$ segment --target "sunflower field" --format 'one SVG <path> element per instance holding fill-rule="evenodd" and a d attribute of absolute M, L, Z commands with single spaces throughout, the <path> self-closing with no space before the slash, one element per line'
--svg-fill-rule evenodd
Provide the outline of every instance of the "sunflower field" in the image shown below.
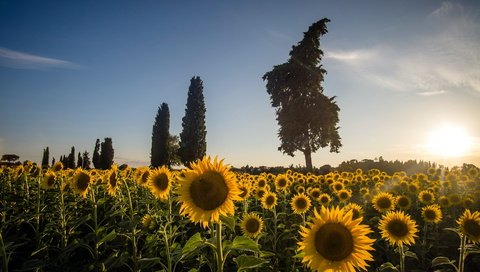
<path fill-rule="evenodd" d="M 288 171 L 279 174 L 265 173 L 257 175 L 232 171 L 225 161 L 206 157 L 181 170 L 140 167 L 135 169 L 125 166 L 104 170 L 64 169 L 60 162 L 44 170 L 32 163 L 0 168 L 0 271 L 284 271 L 480 271 L 480 176 L 478 168 L 429 169 L 427 173 L 408 175 L 404 172 L 389 174 L 376 169 L 365 172 L 359 169 L 353 172 L 333 172 L 323 175 Z"/>

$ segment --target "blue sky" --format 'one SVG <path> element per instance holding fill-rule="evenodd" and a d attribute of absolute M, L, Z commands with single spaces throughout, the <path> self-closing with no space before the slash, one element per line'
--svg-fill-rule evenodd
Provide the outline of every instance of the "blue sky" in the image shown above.
<path fill-rule="evenodd" d="M 316 167 L 326 164 L 337 165 L 344 160 L 382 157 L 388 160 L 424 159 L 449 164 L 464 162 L 480 164 L 480 4 L 476 1 L 372 1 L 362 4 L 357 1 L 188 1 L 10 1 L 1 0 L 0 5 L 0 154 L 16 153 L 24 160 L 40 161 L 43 147 L 49 146 L 51 155 L 57 159 L 75 146 L 76 150 L 92 152 L 96 138 L 112 137 L 115 150 L 115 162 L 135 165 L 148 164 L 149 160 L 152 127 L 157 108 L 163 102 L 169 103 L 171 134 L 180 134 L 190 77 L 199 75 L 203 81 L 206 105 L 207 154 L 220 156 L 233 165 L 304 165 L 304 156 L 299 153 L 293 158 L 278 152 L 277 123 L 261 76 L 275 65 L 285 62 L 292 46 L 302 39 L 303 33 L 314 22 L 325 17 L 329 18 L 328 33 L 321 39 L 321 48 L 326 53 L 322 63 L 328 72 L 324 85 L 325 93 L 330 96 L 335 95 L 340 109 L 340 133 L 343 145 L 338 155 L 322 149 L 313 155 L 313 162 Z M 468 137 L 461 140 L 470 142 L 464 153 L 456 157 L 434 155 L 428 147 L 432 133 L 445 124 L 462 129 Z"/>

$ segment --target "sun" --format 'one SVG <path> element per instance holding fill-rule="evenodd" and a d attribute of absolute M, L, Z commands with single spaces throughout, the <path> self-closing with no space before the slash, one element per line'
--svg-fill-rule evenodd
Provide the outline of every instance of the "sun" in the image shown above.
<path fill-rule="evenodd" d="M 464 128 L 452 125 L 444 125 L 438 128 L 431 133 L 427 145 L 427 147 L 432 154 L 444 157 L 457 157 L 465 155 L 471 147 L 471 139 L 468 134 Z"/>

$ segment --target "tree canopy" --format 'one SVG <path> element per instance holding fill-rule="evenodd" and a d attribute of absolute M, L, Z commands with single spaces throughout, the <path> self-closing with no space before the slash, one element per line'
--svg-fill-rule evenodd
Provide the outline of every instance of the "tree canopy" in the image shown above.
<path fill-rule="evenodd" d="M 328 97 L 323 94 L 322 83 L 327 72 L 320 63 L 324 52 L 320 48 L 320 37 L 327 33 L 326 24 L 331 20 L 324 18 L 310 26 L 303 38 L 297 45 L 292 47 L 289 60 L 285 63 L 274 66 L 272 70 L 266 73 L 262 79 L 267 81 L 267 92 L 270 96 L 271 104 L 276 110 L 277 120 L 279 127 L 278 135 L 281 142 L 279 150 L 293 157 L 295 151 L 302 151 L 305 156 L 307 169 L 312 169 L 311 154 L 321 148 L 329 146 L 331 152 L 339 152 L 341 143 L 337 124 L 339 120 L 338 113 L 340 109 L 335 101 L 335 97 Z"/>

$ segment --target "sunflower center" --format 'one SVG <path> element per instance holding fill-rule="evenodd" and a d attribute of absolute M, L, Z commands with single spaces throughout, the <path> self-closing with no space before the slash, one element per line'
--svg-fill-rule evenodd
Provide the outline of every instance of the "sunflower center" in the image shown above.
<path fill-rule="evenodd" d="M 163 191 L 167 189 L 169 183 L 167 175 L 165 173 L 161 173 L 154 178 L 153 182 L 155 187 L 161 191 Z"/>
<path fill-rule="evenodd" d="M 306 208 L 307 206 L 307 202 L 305 198 L 301 197 L 302 198 L 298 198 L 295 202 L 295 207 L 296 205 L 297 209 L 300 209 L 301 210 Z"/>
<path fill-rule="evenodd" d="M 329 202 L 329 198 L 326 196 L 322 196 L 324 197 L 321 197 L 320 201 L 323 203 L 328 203 Z"/>
<path fill-rule="evenodd" d="M 377 202 L 378 207 L 380 207 L 382 209 L 386 209 L 390 208 L 392 204 L 390 199 L 387 197 L 382 197 L 378 199 Z"/>
<path fill-rule="evenodd" d="M 352 210 L 352 219 L 354 220 L 360 218 L 361 214 L 360 211 L 354 208 Z"/>
<path fill-rule="evenodd" d="M 247 190 L 245 187 L 242 186 L 240 187 L 239 188 L 241 192 L 239 196 L 242 198 L 244 198 L 247 194 L 248 191 Z"/>
<path fill-rule="evenodd" d="M 315 234 L 315 247 L 318 253 L 326 259 L 330 261 L 340 261 L 346 258 L 353 252 L 354 248 L 354 243 L 352 235 L 349 229 L 347 229 L 344 225 L 337 223 L 327 223 L 322 226 L 319 229 Z"/>
<path fill-rule="evenodd" d="M 339 196 L 340 196 L 340 199 L 344 200 L 348 198 L 348 193 L 344 192 L 341 192 Z"/>
<path fill-rule="evenodd" d="M 281 178 L 278 182 L 278 186 L 281 187 L 285 187 L 287 183 L 287 181 L 286 180 L 282 178 L 282 180 Z"/>
<path fill-rule="evenodd" d="M 55 176 L 48 176 L 47 179 L 47 185 L 50 187 L 54 185 L 55 180 Z"/>
<path fill-rule="evenodd" d="M 422 197 L 424 202 L 430 202 L 432 199 L 432 195 L 431 195 L 427 193 L 422 196 L 424 197 Z"/>
<path fill-rule="evenodd" d="M 400 238 L 405 236 L 409 233 L 409 229 L 406 223 L 400 220 L 391 220 L 393 221 L 389 222 L 386 229 L 387 229 L 388 233 L 396 237 L 400 237 Z"/>
<path fill-rule="evenodd" d="M 480 227 L 479 223 L 474 220 L 466 220 L 464 223 L 464 228 L 467 235 L 474 237 L 480 237 Z"/>
<path fill-rule="evenodd" d="M 204 210 L 213 210 L 217 208 L 222 205 L 227 198 L 228 194 L 228 188 L 223 177 L 220 173 L 210 171 L 203 174 L 197 179 L 193 181 L 190 187 L 190 194 L 192 198 L 193 203 L 197 206 Z"/>
<path fill-rule="evenodd" d="M 268 195 L 270 196 L 267 196 L 266 200 L 266 204 L 270 206 L 271 205 L 273 205 L 275 201 L 275 197 L 272 195 Z"/>
<path fill-rule="evenodd" d="M 398 206 L 403 207 L 408 207 L 409 205 L 409 200 L 405 197 L 401 197 L 400 199 L 399 197 L 397 204 L 398 202 Z"/>
<path fill-rule="evenodd" d="M 112 187 L 115 187 L 117 182 L 117 176 L 115 172 L 114 172 L 110 175 L 109 180 L 109 182 Z"/>
<path fill-rule="evenodd" d="M 81 172 L 77 175 L 76 182 L 76 186 L 79 190 L 84 191 L 87 189 L 90 181 L 90 177 L 86 174 L 82 172 Z"/>
<path fill-rule="evenodd" d="M 245 224 L 245 228 L 249 234 L 250 233 L 253 234 L 258 232 L 260 227 L 260 222 L 255 218 L 249 218 Z"/>
<path fill-rule="evenodd" d="M 426 210 L 425 210 L 424 214 L 426 219 L 429 220 L 435 220 L 437 216 L 436 217 L 436 212 L 434 210 L 428 209 Z"/>
<path fill-rule="evenodd" d="M 311 192 L 312 197 L 314 198 L 318 198 L 320 196 L 320 192 L 315 190 Z"/>

